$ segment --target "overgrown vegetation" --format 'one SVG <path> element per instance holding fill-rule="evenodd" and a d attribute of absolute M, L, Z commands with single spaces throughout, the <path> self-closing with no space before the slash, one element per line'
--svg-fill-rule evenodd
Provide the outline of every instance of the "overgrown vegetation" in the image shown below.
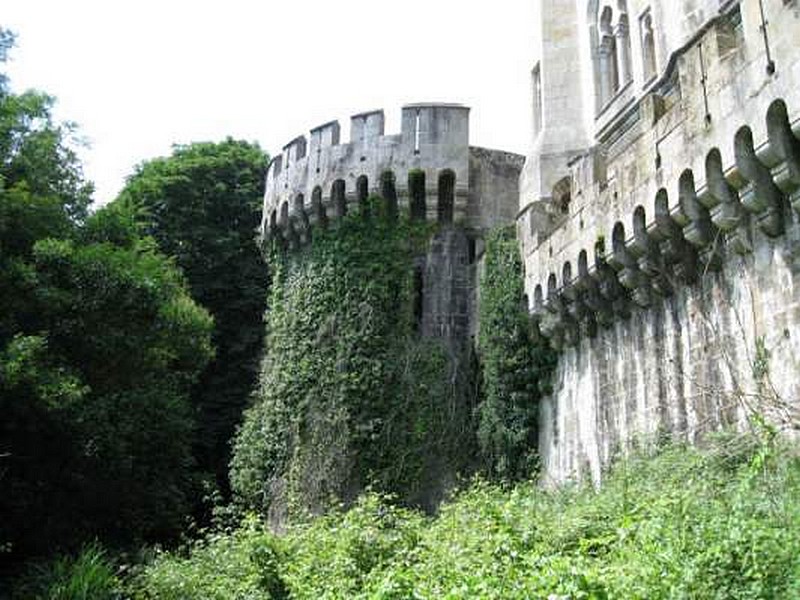
<path fill-rule="evenodd" d="M 483 400 L 478 408 L 478 439 L 487 471 L 493 475 L 505 479 L 517 479 L 531 476 L 536 464 L 536 436 L 538 400 L 549 391 L 551 375 L 556 363 L 556 355 L 545 339 L 535 338 L 525 303 L 521 260 L 513 229 L 499 229 L 487 236 L 483 274 L 480 281 L 480 329 L 478 345 L 482 369 L 483 387 Z"/>
<path fill-rule="evenodd" d="M 213 535 L 178 556 L 162 554 L 139 574 L 135 583 L 137 598 L 263 598 L 326 599 L 495 598 L 504 600 L 557 597 L 580 599 L 727 598 L 733 599 L 800 598 L 800 463 L 797 446 L 786 446 L 773 440 L 724 435 L 698 450 L 675 446 L 660 449 L 657 455 L 639 454 L 621 461 L 607 476 L 600 492 L 585 485 L 549 492 L 528 481 L 509 488 L 477 480 L 432 518 L 396 507 L 381 496 L 366 495 L 348 512 L 335 512 L 303 525 L 294 525 L 279 539 L 251 520 L 231 535 Z"/>
<path fill-rule="evenodd" d="M 413 259 L 428 241 L 429 228 L 388 214 L 381 198 L 372 198 L 368 218 L 356 213 L 339 220 L 335 231 L 315 231 L 314 243 L 299 253 L 272 252 L 273 279 L 267 317 L 266 355 L 254 407 L 249 410 L 236 441 L 231 474 L 233 488 L 244 505 L 265 510 L 271 507 L 273 517 L 280 521 L 287 511 L 306 508 L 318 513 L 337 499 L 350 500 L 368 484 L 397 493 L 408 501 L 424 501 L 421 495 L 438 486 L 436 478 L 453 470 L 449 463 L 463 459 L 457 450 L 464 428 L 459 415 L 450 414 L 450 397 L 456 392 L 446 376 L 447 359 L 443 349 L 435 341 L 419 339 L 415 331 L 413 308 Z"/>
<path fill-rule="evenodd" d="M 229 440 L 256 377 L 255 363 L 263 338 L 261 314 L 268 275 L 252 242 L 266 158 L 256 145 L 233 141 L 176 147 L 173 156 L 141 164 L 118 201 L 89 215 L 91 192 L 74 151 L 74 127 L 51 119 L 53 100 L 41 92 L 12 93 L 0 72 L 0 559 L 0 596 L 27 599 L 281 599 L 542 598 L 601 599 L 704 598 L 800 598 L 800 451 L 759 423 L 757 436 L 720 435 L 701 449 L 671 446 L 621 459 L 598 491 L 587 484 L 546 492 L 534 480 L 537 402 L 547 391 L 556 356 L 531 328 L 523 298 L 522 266 L 512 231 L 497 231 L 488 237 L 480 293 L 482 397 L 476 408 L 465 390 L 473 364 L 440 342 L 420 337 L 421 291 L 415 276 L 434 229 L 425 224 L 424 172 L 410 171 L 411 222 L 376 198 L 328 231 L 313 230 L 314 243 L 290 254 L 272 249 L 266 353 L 251 406 L 235 439 L 230 475 L 238 506 L 217 506 L 211 529 L 184 528 L 209 471 L 224 491 Z M 431 516 L 408 506 L 434 507 L 459 473 L 475 469 L 478 450 L 483 460 L 482 474 Z M 767 381 L 771 354 L 759 337 L 752 375 Z M 163 551 L 158 543 L 174 543 L 181 530 L 193 536 L 175 551 Z M 0 62 L 4 62 L 14 37 L 0 28 Z M 243 506 L 255 513 L 239 520 Z"/>

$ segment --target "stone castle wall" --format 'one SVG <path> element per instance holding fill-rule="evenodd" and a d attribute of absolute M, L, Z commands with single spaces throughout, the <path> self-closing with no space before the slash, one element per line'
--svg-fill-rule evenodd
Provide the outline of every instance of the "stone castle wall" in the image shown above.
<path fill-rule="evenodd" d="M 514 224 L 519 197 L 518 180 L 525 159 L 517 154 L 469 146 L 469 108 L 454 104 L 412 104 L 402 108 L 401 133 L 385 135 L 383 110 L 352 116 L 350 142 L 341 143 L 339 122 L 330 122 L 312 130 L 308 140 L 303 135 L 290 142 L 271 162 L 267 172 L 261 231 L 262 240 L 276 239 L 289 251 L 313 242 L 314 229 L 335 226 L 336 220 L 350 211 L 360 211 L 360 204 L 373 194 L 384 197 L 390 210 L 406 212 L 410 218 L 438 223 L 426 253 L 415 258 L 415 307 L 421 336 L 443 340 L 454 362 L 454 373 L 461 368 L 457 361 L 468 354 L 477 326 L 477 275 L 485 231 L 497 226 Z"/>
<path fill-rule="evenodd" d="M 477 327 L 477 283 L 483 234 L 491 227 L 516 222 L 524 266 L 528 306 L 537 330 L 560 354 L 552 394 L 540 403 L 539 448 L 547 481 L 556 482 L 587 474 L 597 480 L 612 457 L 641 438 L 663 433 L 693 441 L 706 432 L 728 425 L 744 427 L 753 411 L 765 412 L 781 426 L 796 418 L 800 400 L 800 291 L 795 283 L 800 267 L 800 10 L 798 0 L 545 0 L 537 3 L 538 43 L 531 75 L 533 129 L 528 160 L 513 154 L 469 146 L 469 109 L 453 104 L 416 104 L 403 107 L 400 134 L 386 135 L 382 110 L 352 116 L 350 142 L 341 143 L 339 122 L 327 123 L 287 144 L 268 169 L 261 231 L 263 239 L 277 239 L 290 250 L 312 240 L 314 227 L 326 227 L 374 193 L 386 198 L 391 209 L 440 223 L 426 256 L 416 259 L 421 333 L 447 341 L 454 357 L 468 347 Z"/>
<path fill-rule="evenodd" d="M 547 127 L 538 138 L 522 179 L 521 209 L 517 223 L 526 270 L 526 288 L 533 320 L 560 353 L 555 392 L 541 404 L 540 449 L 547 478 L 560 482 L 579 473 L 591 473 L 596 480 L 612 456 L 641 436 L 663 431 L 690 439 L 724 424 L 744 424 L 746 401 L 771 396 L 798 405 L 799 296 L 794 283 L 798 268 L 797 241 L 800 176 L 800 17 L 796 3 L 779 0 L 721 2 L 631 4 L 631 14 L 673 16 L 657 33 L 659 70 L 639 88 L 645 71 L 635 62 L 630 81 L 600 106 L 584 80 L 574 88 L 591 108 L 586 146 L 546 149 Z M 765 378 L 752 376 L 758 352 L 770 354 L 768 395 L 764 393 Z"/>
<path fill-rule="evenodd" d="M 740 255 L 730 243 L 720 244 L 721 270 L 702 274 L 693 286 L 675 280 L 675 293 L 656 299 L 647 309 L 630 305 L 630 317 L 614 317 L 608 326 L 598 326 L 595 335 L 584 335 L 562 349 L 554 381 L 554 392 L 541 403 L 539 450 L 547 482 L 561 482 L 580 475 L 600 481 L 602 470 L 616 454 L 638 441 L 650 441 L 662 434 L 694 443 L 702 434 L 724 427 L 746 428 L 748 415 L 755 411 L 769 416 L 782 428 L 800 417 L 800 257 L 800 224 L 787 208 L 788 232 L 777 239 L 768 237 L 751 224 L 742 231 L 753 239 L 754 251 Z"/>

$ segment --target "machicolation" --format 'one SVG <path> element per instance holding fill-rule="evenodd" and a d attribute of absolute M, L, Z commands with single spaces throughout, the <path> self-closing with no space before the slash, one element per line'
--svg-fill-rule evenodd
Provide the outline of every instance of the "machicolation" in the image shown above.
<path fill-rule="evenodd" d="M 783 235 L 792 219 L 789 211 L 800 213 L 800 117 L 790 122 L 786 104 L 779 98 L 768 107 L 765 121 L 767 138 L 755 148 L 751 128 L 745 125 L 738 130 L 731 144 L 733 162 L 725 169 L 721 151 L 713 147 L 706 156 L 702 181 L 689 167 L 680 174 L 674 195 L 665 188 L 658 189 L 647 208 L 640 204 L 623 220 L 617 220 L 610 231 L 598 234 L 593 243 L 569 256 L 538 252 L 537 272 L 530 275 L 538 279 L 530 307 L 532 318 L 556 348 L 576 344 L 582 336 L 595 337 L 598 327 L 610 327 L 616 319 L 628 319 L 634 307 L 648 308 L 659 299 L 672 295 L 677 286 L 694 284 L 701 278 L 722 268 L 724 253 L 745 254 L 752 252 L 755 229 L 771 239 Z M 541 244 L 553 244 L 552 236 L 545 236 Z"/>

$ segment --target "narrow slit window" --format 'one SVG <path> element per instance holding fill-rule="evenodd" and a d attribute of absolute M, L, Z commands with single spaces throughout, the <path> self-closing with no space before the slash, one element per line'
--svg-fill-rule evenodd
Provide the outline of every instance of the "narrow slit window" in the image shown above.
<path fill-rule="evenodd" d="M 534 136 L 542 130 L 543 120 L 542 86 L 541 77 L 541 71 L 540 64 L 537 63 L 532 72 L 533 102 L 533 126 Z"/>
<path fill-rule="evenodd" d="M 417 109 L 415 119 L 415 144 L 414 153 L 419 155 L 420 151 L 420 144 L 421 130 L 420 132 L 421 120 L 420 111 Z"/>

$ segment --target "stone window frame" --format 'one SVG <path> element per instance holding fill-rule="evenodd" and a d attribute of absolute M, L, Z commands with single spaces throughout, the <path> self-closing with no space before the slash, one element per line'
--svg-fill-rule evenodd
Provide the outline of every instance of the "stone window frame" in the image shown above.
<path fill-rule="evenodd" d="M 656 41 L 656 27 L 652 9 L 649 5 L 642 12 L 639 17 L 639 37 L 641 53 L 642 68 L 643 88 L 648 87 L 658 76 L 658 53 Z"/>
<path fill-rule="evenodd" d="M 588 0 L 588 20 L 595 87 L 596 113 L 601 114 L 633 81 L 631 40 L 628 7 L 627 0 Z"/>

